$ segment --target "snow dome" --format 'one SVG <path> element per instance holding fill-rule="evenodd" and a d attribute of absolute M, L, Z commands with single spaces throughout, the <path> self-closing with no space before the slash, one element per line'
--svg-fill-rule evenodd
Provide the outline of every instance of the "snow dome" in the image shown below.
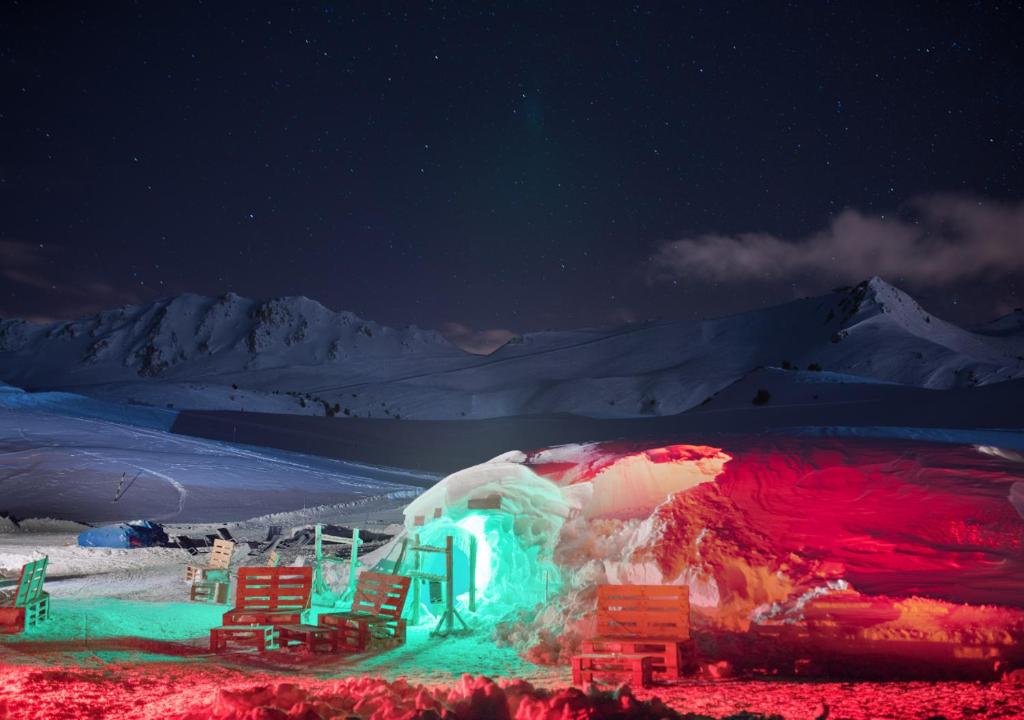
<path fill-rule="evenodd" d="M 694 627 L 706 655 L 729 655 L 737 637 L 770 639 L 774 647 L 887 641 L 944 643 L 951 658 L 966 657 L 997 663 L 1013 655 L 1024 631 L 1024 467 L 1013 454 L 987 448 L 890 440 L 729 438 L 714 445 L 609 443 L 562 446 L 531 452 L 511 452 L 449 476 L 414 501 L 406 510 L 406 530 L 426 543 L 441 544 L 450 533 L 464 558 L 472 536 L 477 543 L 477 618 L 497 623 L 499 639 L 514 644 L 535 661 L 565 661 L 587 633 L 598 583 L 681 584 L 689 586 Z M 465 593 L 468 584 L 465 570 L 456 573 L 456 593 Z"/>

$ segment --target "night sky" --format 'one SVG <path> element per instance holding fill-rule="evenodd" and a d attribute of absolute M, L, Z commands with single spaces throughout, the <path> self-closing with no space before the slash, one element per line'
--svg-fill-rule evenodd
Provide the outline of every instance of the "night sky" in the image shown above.
<path fill-rule="evenodd" d="M 1024 304 L 1024 6 L 1020 3 L 768 3 L 648 4 L 418 4 L 239 2 L 54 3 L 33 0 L 3 3 L 0 50 L 0 317 L 61 318 L 184 292 L 255 296 L 303 295 L 387 324 L 443 328 L 466 337 L 639 320 L 714 316 L 815 294 L 877 274 L 910 292 L 936 314 L 963 323 L 981 322 Z"/>

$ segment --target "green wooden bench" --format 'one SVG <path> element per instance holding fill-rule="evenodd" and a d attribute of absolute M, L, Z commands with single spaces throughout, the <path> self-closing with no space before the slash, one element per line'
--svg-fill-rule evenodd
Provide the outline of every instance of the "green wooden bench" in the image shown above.
<path fill-rule="evenodd" d="M 42 590 L 48 563 L 48 556 L 23 565 L 18 585 L 10 602 L 0 605 L 0 633 L 10 634 L 22 632 L 27 629 L 38 625 L 47 619 L 49 614 L 49 594 Z"/>

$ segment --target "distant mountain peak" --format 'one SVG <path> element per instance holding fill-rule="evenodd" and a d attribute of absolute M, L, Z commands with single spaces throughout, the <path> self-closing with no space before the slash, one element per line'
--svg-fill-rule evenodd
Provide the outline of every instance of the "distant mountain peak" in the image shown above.
<path fill-rule="evenodd" d="M 915 299 L 907 293 L 877 276 L 873 276 L 852 287 L 839 289 L 839 298 L 835 315 L 839 316 L 841 325 L 845 327 L 854 325 L 881 314 L 891 315 L 895 321 L 915 325 L 931 323 L 931 315 L 919 305 Z"/>
<path fill-rule="evenodd" d="M 103 312 L 77 320 L 42 325 L 0 320 L 0 381 L 27 388 L 71 390 L 109 399 L 173 407 L 329 414 L 347 417 L 455 418 L 562 412 L 618 418 L 685 411 L 757 367 L 780 366 L 787 372 L 797 369 L 822 382 L 848 376 L 930 388 L 982 385 L 1024 376 L 1024 313 L 1016 313 L 987 331 L 971 332 L 931 316 L 905 292 L 876 276 L 821 296 L 705 321 L 666 321 L 526 334 L 488 356 L 468 355 L 433 330 L 390 328 L 349 312 L 336 312 L 303 295 L 250 300 L 231 292 L 214 297 L 185 294 Z"/>

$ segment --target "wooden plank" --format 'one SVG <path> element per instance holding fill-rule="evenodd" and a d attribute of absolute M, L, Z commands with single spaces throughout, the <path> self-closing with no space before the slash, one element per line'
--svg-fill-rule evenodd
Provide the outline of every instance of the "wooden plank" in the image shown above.
<path fill-rule="evenodd" d="M 221 539 L 214 540 L 208 564 L 208 568 L 219 569 L 229 569 L 230 563 L 235 546 L 235 542 Z"/>
<path fill-rule="evenodd" d="M 497 510 L 501 509 L 502 499 L 500 495 L 493 495 L 480 498 L 472 498 L 468 500 L 467 505 L 468 509 L 490 509 Z"/>

